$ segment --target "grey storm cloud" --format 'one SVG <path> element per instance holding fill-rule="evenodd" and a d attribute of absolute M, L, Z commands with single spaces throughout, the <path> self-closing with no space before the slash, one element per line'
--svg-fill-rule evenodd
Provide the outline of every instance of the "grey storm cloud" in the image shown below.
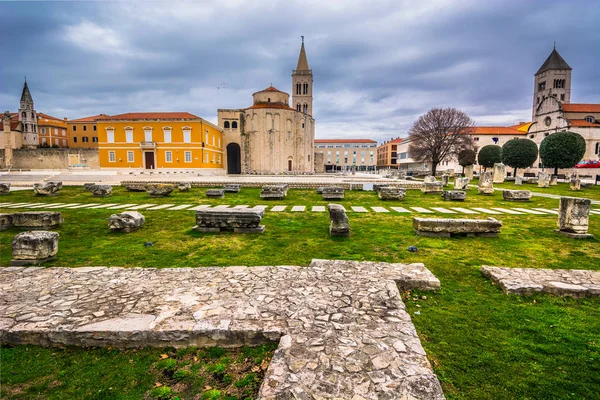
<path fill-rule="evenodd" d="M 308 0 L 298 1 L 222 0 L 218 1 L 56 2 L 0 2 L 0 14 L 4 16 L 0 32 L 0 45 L 4 55 L 0 68 L 0 106 L 4 111 L 17 109 L 24 76 L 26 74 L 38 110 L 57 117 L 77 118 L 100 113 L 114 114 L 135 111 L 188 111 L 216 122 L 216 109 L 249 107 L 252 93 L 272 84 L 288 93 L 291 89 L 291 70 L 296 66 L 301 34 L 305 36 L 309 64 L 314 74 L 314 109 L 317 137 L 386 139 L 405 135 L 416 118 L 432 107 L 456 107 L 470 114 L 480 125 L 508 125 L 531 118 L 533 75 L 551 51 L 554 44 L 573 69 L 572 102 L 600 102 L 600 60 L 596 52 L 600 45 L 600 6 L 597 0 L 491 1 L 467 0 L 404 1 L 330 1 Z"/>

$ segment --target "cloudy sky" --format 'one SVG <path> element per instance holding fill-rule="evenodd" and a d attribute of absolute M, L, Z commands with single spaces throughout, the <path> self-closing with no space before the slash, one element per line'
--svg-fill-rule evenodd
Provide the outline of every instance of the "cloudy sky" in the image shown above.
<path fill-rule="evenodd" d="M 25 74 L 38 110 L 57 117 L 77 118 L 100 113 L 114 114 L 137 111 L 188 111 L 216 123 L 217 108 L 243 108 L 251 105 L 251 94 L 272 84 L 283 91 L 291 92 L 291 71 L 296 65 L 301 39 L 304 34 L 309 64 L 314 74 L 314 113 L 317 138 L 371 138 L 379 141 L 406 134 L 416 117 L 433 107 L 456 107 L 470 114 L 479 125 L 507 125 L 531 119 L 533 75 L 552 50 L 553 43 L 573 69 L 572 102 L 600 102 L 600 2 L 596 0 L 518 0 L 510 1 L 488 0 L 427 1 L 403 0 L 259 0 L 173 1 L 165 2 L 0 2 L 0 50 L 0 109 L 16 111 Z"/>

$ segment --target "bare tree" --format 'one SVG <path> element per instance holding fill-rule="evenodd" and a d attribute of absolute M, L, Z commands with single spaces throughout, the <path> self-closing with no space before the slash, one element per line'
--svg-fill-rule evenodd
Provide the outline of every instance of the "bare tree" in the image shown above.
<path fill-rule="evenodd" d="M 411 157 L 420 162 L 430 162 L 432 165 L 432 175 L 435 175 L 437 167 L 440 163 L 448 159 L 457 155 L 462 149 L 470 149 L 474 146 L 470 135 L 475 122 L 468 115 L 461 111 L 453 108 L 435 108 L 430 110 L 424 115 L 420 116 L 409 132 L 409 136 L 410 142 L 408 151 Z"/>

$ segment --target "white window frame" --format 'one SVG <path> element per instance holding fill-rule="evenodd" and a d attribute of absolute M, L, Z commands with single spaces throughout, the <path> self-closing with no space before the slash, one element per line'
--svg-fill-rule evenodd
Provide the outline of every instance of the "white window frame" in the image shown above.
<path fill-rule="evenodd" d="M 41 130 L 41 134 L 46 134 L 46 128 L 42 128 Z"/>
<path fill-rule="evenodd" d="M 183 131 L 183 142 L 186 143 L 191 143 L 191 128 L 185 128 L 184 126 Z"/>
<path fill-rule="evenodd" d="M 192 152 L 190 151 L 185 151 L 184 154 L 184 162 L 187 163 L 191 163 L 192 161 Z M 189 160 L 188 158 L 189 155 Z"/>
<path fill-rule="evenodd" d="M 172 163 L 172 152 L 170 151 L 166 151 L 165 154 L 165 162 L 168 163 Z"/>
<path fill-rule="evenodd" d="M 164 135 L 164 139 L 163 142 L 166 143 L 172 143 L 172 128 L 170 127 L 164 127 L 163 130 Z"/>
<path fill-rule="evenodd" d="M 133 129 L 129 129 L 127 128 L 125 129 L 126 137 L 126 143 L 133 143 Z"/>
<path fill-rule="evenodd" d="M 206 138 L 205 143 L 207 147 L 209 143 L 209 132 L 207 129 L 205 132 L 205 140 Z"/>
<path fill-rule="evenodd" d="M 108 158 L 109 162 L 113 162 L 112 163 L 116 162 L 116 156 L 115 151 L 109 151 L 108 154 Z"/>
<path fill-rule="evenodd" d="M 114 128 L 106 128 L 107 138 L 107 143 L 115 143 L 114 132 Z"/>
<path fill-rule="evenodd" d="M 56 128 L 54 128 L 54 133 L 57 137 L 58 135 L 58 129 Z"/>
<path fill-rule="evenodd" d="M 209 152 L 206 152 L 205 157 L 205 163 L 209 163 Z"/>
<path fill-rule="evenodd" d="M 221 137 L 217 138 L 218 144 L 218 148 L 221 148 L 221 138 L 219 138 Z"/>
<path fill-rule="evenodd" d="M 145 127 L 143 128 L 144 132 L 144 141 L 147 142 L 153 142 L 152 127 Z"/>
<path fill-rule="evenodd" d="M 132 151 L 128 151 L 127 154 L 127 160 L 129 163 L 133 163 L 135 160 L 134 152 Z"/>
<path fill-rule="evenodd" d="M 212 153 L 212 163 L 216 163 L 216 153 Z"/>

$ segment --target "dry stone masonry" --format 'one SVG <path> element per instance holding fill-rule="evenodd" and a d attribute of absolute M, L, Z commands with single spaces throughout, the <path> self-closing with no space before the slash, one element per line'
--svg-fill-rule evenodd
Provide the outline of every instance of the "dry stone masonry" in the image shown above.
<path fill-rule="evenodd" d="M 9 193 L 11 184 L 10 183 L 0 182 L 0 195 L 4 195 Z"/>
<path fill-rule="evenodd" d="M 203 209 L 196 211 L 196 225 L 193 229 L 200 232 L 213 232 L 232 231 L 236 233 L 263 233 L 265 230 L 265 226 L 260 224 L 264 214 L 264 209 L 255 209 L 241 208 L 237 209 L 217 208 L 212 209 Z"/>
<path fill-rule="evenodd" d="M 39 196 L 53 196 L 57 194 L 61 190 L 63 185 L 62 182 L 55 182 L 49 181 L 44 183 L 35 183 L 33 187 L 35 194 Z"/>
<path fill-rule="evenodd" d="M 502 191 L 503 195 L 503 199 L 506 201 L 530 201 L 532 196 L 530 191 L 526 190 L 504 190 Z"/>
<path fill-rule="evenodd" d="M 324 200 L 340 200 L 344 199 L 344 189 L 341 187 L 325 187 L 322 192 L 322 196 Z"/>
<path fill-rule="evenodd" d="M 11 265 L 16 266 L 35 265 L 54 260 L 58 251 L 58 242 L 59 234 L 55 232 L 45 231 L 30 231 L 19 233 L 13 238 L 12 245 L 12 256 Z"/>
<path fill-rule="evenodd" d="M 330 220 L 330 225 L 329 232 L 331 236 L 350 237 L 350 227 L 348 219 L 345 210 L 343 206 L 338 204 L 328 204 L 327 208 L 329 212 Z"/>
<path fill-rule="evenodd" d="M 417 235 L 421 236 L 438 237 L 468 236 L 491 237 L 497 237 L 503 223 L 493 218 L 483 219 L 453 219 L 431 218 L 413 218 L 413 227 Z"/>
<path fill-rule="evenodd" d="M 136 211 L 126 211 L 118 214 L 114 214 L 109 217 L 108 222 L 109 229 L 113 232 L 123 232 L 128 233 L 137 230 L 143 226 L 145 222 L 145 217 L 140 213 Z"/>
<path fill-rule="evenodd" d="M 142 346 L 236 346 L 278 342 L 279 346 L 267 370 L 258 397 L 262 400 L 291 399 L 444 399 L 441 387 L 430 365 L 397 289 L 438 289 L 441 283 L 421 264 L 396 264 L 344 261 L 313 260 L 309 267 L 288 266 L 209 268 L 107 268 L 103 267 L 30 269 L 0 268 L 0 291 L 4 294 L 0 307 L 0 339 L 7 344 L 22 344 L 137 347 Z"/>
<path fill-rule="evenodd" d="M 378 197 L 382 200 L 404 200 L 406 196 L 406 189 L 397 187 L 392 187 L 387 186 L 379 188 L 378 193 Z"/>
<path fill-rule="evenodd" d="M 544 292 L 559 296 L 582 297 L 600 297 L 600 271 L 580 270 L 560 270 L 544 269 L 522 268 L 509 268 L 486 266 L 482 266 L 481 271 L 484 276 L 490 279 L 494 282 L 507 294 L 530 295 L 539 292 Z"/>
<path fill-rule="evenodd" d="M 492 178 L 492 173 L 489 171 L 487 171 L 482 173 L 479 180 L 478 189 L 479 194 L 490 195 L 494 193 Z"/>
<path fill-rule="evenodd" d="M 571 238 L 582 239 L 592 238 L 593 234 L 588 234 L 589 217 L 591 206 L 591 199 L 568 197 L 561 197 L 560 201 L 558 221 L 558 228 L 557 232 L 563 235 Z"/>
<path fill-rule="evenodd" d="M 466 198 L 466 193 L 465 191 L 457 190 L 447 190 L 443 191 L 441 196 L 444 200 L 455 201 L 464 201 Z"/>

